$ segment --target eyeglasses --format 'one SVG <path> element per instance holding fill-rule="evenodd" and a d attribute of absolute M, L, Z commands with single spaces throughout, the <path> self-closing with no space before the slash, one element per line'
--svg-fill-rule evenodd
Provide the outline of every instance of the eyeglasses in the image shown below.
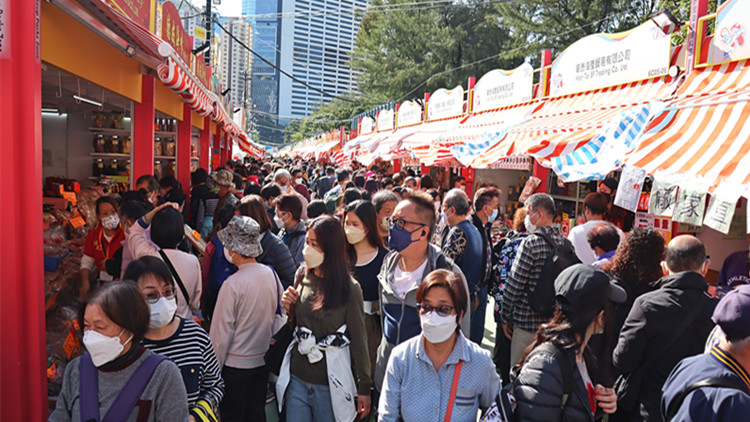
<path fill-rule="evenodd" d="M 409 221 L 402 218 L 397 218 L 389 217 L 388 222 L 389 222 L 389 226 L 397 228 L 399 230 L 404 230 L 405 225 L 408 224 L 418 225 L 419 227 L 423 227 L 428 225 L 423 223 L 417 222 Z"/>
<path fill-rule="evenodd" d="M 161 297 L 164 297 L 165 299 L 172 300 L 175 294 L 175 290 L 171 288 L 166 288 L 163 292 L 159 293 L 158 291 L 152 290 L 144 294 L 144 297 L 147 303 L 154 304 L 158 302 Z"/>
<path fill-rule="evenodd" d="M 432 306 L 424 304 L 417 304 L 417 308 L 421 314 L 426 314 L 435 311 L 440 317 L 450 316 L 452 311 L 456 308 L 454 306 L 446 305 Z"/>

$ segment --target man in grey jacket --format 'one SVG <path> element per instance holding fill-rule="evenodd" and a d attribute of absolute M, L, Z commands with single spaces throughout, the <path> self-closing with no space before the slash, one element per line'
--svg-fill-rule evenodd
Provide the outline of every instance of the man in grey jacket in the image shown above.
<path fill-rule="evenodd" d="M 451 269 L 460 275 L 466 289 L 466 298 L 470 297 L 467 283 L 461 270 L 435 246 L 429 243 L 435 225 L 436 217 L 432 197 L 425 192 L 415 192 L 398 204 L 390 221 L 389 244 L 392 250 L 384 259 L 378 278 L 380 282 L 380 294 L 383 335 L 378 349 L 374 380 L 377 391 L 381 388 L 390 354 L 395 346 L 421 333 L 421 329 L 416 300 L 416 292 L 423 279 L 431 272 L 437 269 Z M 461 321 L 461 330 L 468 338 L 471 318 L 467 314 Z"/>

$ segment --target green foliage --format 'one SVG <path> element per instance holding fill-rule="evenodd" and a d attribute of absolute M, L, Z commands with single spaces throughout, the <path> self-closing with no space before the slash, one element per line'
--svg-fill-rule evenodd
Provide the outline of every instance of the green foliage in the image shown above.
<path fill-rule="evenodd" d="M 366 100 L 361 97 L 348 96 L 344 96 L 345 99 L 336 99 L 329 103 L 321 106 L 307 118 L 303 120 L 297 119 L 293 120 L 286 127 L 284 131 L 284 143 L 295 143 L 321 132 L 338 129 L 342 126 L 349 131 L 351 124 L 351 118 L 355 115 L 367 110 L 371 107 Z"/>

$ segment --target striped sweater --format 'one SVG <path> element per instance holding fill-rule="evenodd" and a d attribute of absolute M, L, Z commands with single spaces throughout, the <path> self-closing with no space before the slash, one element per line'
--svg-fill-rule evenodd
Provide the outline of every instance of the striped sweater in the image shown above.
<path fill-rule="evenodd" d="M 175 333 L 167 339 L 155 341 L 147 339 L 143 341 L 144 346 L 155 353 L 162 354 L 176 363 L 180 370 L 187 392 L 188 407 L 192 408 L 198 400 L 207 400 L 215 411 L 224 394 L 224 382 L 221 376 L 221 372 L 210 340 L 205 330 L 192 320 L 187 320 L 179 317 L 180 325 Z"/>

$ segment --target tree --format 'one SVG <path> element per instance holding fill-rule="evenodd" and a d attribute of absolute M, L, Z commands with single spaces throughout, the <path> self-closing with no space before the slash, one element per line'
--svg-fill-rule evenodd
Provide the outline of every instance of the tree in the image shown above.
<path fill-rule="evenodd" d="M 439 88 L 452 88 L 457 85 L 466 86 L 468 76 L 480 77 L 488 71 L 497 68 L 511 69 L 520 64 L 521 60 L 504 60 L 496 57 L 505 47 L 509 33 L 498 24 L 498 16 L 491 3 L 484 0 L 469 0 L 453 3 L 435 4 L 429 1 L 399 0 L 374 0 L 362 20 L 351 62 L 353 68 L 362 72 L 358 80 L 358 88 L 368 96 L 386 100 L 402 101 L 409 98 L 420 97 L 423 92 L 431 92 Z"/>
<path fill-rule="evenodd" d="M 347 131 L 351 126 L 351 117 L 366 110 L 370 107 L 369 101 L 359 96 L 345 95 L 334 100 L 327 104 L 322 104 L 309 116 L 305 120 L 296 119 L 291 121 L 284 131 L 284 143 L 291 143 L 298 142 L 321 132 L 338 129 L 343 125 Z"/>

